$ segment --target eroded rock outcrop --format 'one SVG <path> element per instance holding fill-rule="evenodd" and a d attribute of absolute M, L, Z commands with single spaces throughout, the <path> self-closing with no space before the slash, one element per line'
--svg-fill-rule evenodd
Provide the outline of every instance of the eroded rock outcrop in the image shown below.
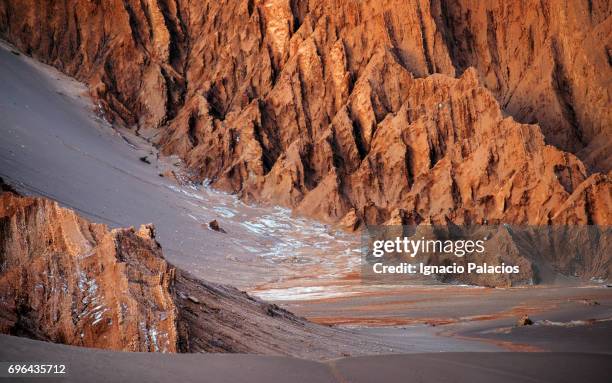
<path fill-rule="evenodd" d="M 264 0 L 187 2 L 179 0 L 85 2 L 74 0 L 59 4 L 7 0 L 0 5 L 0 34 L 26 52 L 86 82 L 110 119 L 147 129 L 156 128 L 157 141 L 165 153 L 181 154 L 198 181 L 209 179 L 214 187 L 238 193 L 246 200 L 281 204 L 330 222 L 368 223 L 397 222 L 501 222 L 539 224 L 610 224 L 612 152 L 610 98 L 610 2 L 542 2 L 410 1 L 322 1 Z"/>
<path fill-rule="evenodd" d="M 436 235 L 430 237 L 440 239 L 484 239 L 484 250 L 483 254 L 473 253 L 458 257 L 453 254 L 431 254 L 419 259 L 431 265 L 462 265 L 467 272 L 456 274 L 449 273 L 436 275 L 438 279 L 444 282 L 456 282 L 474 285 L 494 287 L 506 286 L 567 284 L 586 283 L 609 280 L 612 276 L 612 260 L 610 256 L 612 249 L 612 230 L 608 227 L 573 225 L 551 225 L 533 226 L 504 224 L 497 226 L 486 226 L 435 228 Z M 486 268 L 497 267 L 501 271 L 500 265 L 517 266 L 517 272 L 513 272 L 509 269 L 502 272 L 489 272 Z M 420 227 L 418 231 L 424 234 L 428 228 Z M 469 270 L 471 264 L 481 268 Z"/>
<path fill-rule="evenodd" d="M 137 232 L 133 229 L 109 229 L 104 225 L 89 223 L 70 210 L 59 207 L 57 203 L 41 198 L 20 197 L 7 191 L 0 196 L 0 259 L 2 267 L 0 271 L 0 332 L 68 344 L 128 351 L 148 351 L 173 352 L 177 351 L 176 308 L 169 288 L 174 278 L 174 269 L 163 260 L 160 247 L 154 239 L 153 227 L 143 226 Z"/>
<path fill-rule="evenodd" d="M 329 358 L 385 351 L 369 340 L 353 333 L 314 324 L 274 305 L 266 303 L 232 287 L 207 283 L 167 263 L 164 259 L 152 225 L 144 225 L 137 229 L 110 229 L 104 225 L 91 223 L 53 201 L 42 198 L 20 197 L 0 180 L 0 190 L 8 190 L 0 195 L 0 333 L 10 334 L 72 345 L 128 351 L 159 352 L 233 352 L 297 356 L 312 359 Z"/>
<path fill-rule="evenodd" d="M 610 64 L 610 47 L 612 43 L 612 7 L 608 1 L 540 1 L 512 2 L 438 1 L 432 2 L 432 13 L 437 25 L 442 27 L 452 61 L 457 71 L 461 72 L 471 66 L 476 68 L 481 81 L 494 95 L 505 112 L 523 123 L 539 123 L 547 142 L 567 151 L 575 153 L 590 166 L 605 172 L 611 169 L 612 153 L 609 146 L 612 139 L 611 120 L 609 79 L 612 70 Z"/>

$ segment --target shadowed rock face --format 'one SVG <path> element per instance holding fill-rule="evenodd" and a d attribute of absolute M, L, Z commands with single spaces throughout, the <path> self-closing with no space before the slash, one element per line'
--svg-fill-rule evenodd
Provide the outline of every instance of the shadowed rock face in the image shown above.
<path fill-rule="evenodd" d="M 457 282 L 467 284 L 493 287 L 543 284 L 548 285 L 557 285 L 587 283 L 595 281 L 609 281 L 612 275 L 612 231 L 609 226 L 557 225 L 527 226 L 502 224 L 493 226 L 428 226 L 422 225 L 417 227 L 397 226 L 368 227 L 371 239 L 394 239 L 398 237 L 409 236 L 417 240 L 483 240 L 484 251 L 480 253 L 455 254 L 436 250 L 435 246 L 415 257 L 403 254 L 393 254 L 391 258 L 384 261 L 396 264 L 403 262 L 418 264 L 450 266 L 455 265 L 462 266 L 466 272 L 444 272 L 436 273 L 435 278 L 443 282 Z M 362 278 L 375 282 L 394 283 L 413 283 L 423 279 L 419 275 L 412 279 L 403 275 L 381 277 L 372 273 L 370 266 L 362 268 Z M 470 270 L 470 264 L 482 267 L 505 265 L 519 266 L 517 272 L 483 272 L 476 269 Z"/>
<path fill-rule="evenodd" d="M 353 228 L 359 223 L 444 223 L 499 222 L 541 224 L 610 224 L 612 192 L 608 172 L 611 168 L 610 53 L 610 2 L 540 2 L 404 1 L 296 1 L 270 0 L 185 2 L 181 0 L 84 2 L 73 0 L 60 5 L 50 2 L 9 0 L 0 5 L 0 35 L 34 56 L 88 83 L 108 119 L 137 126 L 143 133 L 152 128 L 164 152 L 181 154 L 198 180 L 209 179 L 215 187 L 240 194 L 247 201 L 269 202 L 296 208 L 298 212 Z"/>

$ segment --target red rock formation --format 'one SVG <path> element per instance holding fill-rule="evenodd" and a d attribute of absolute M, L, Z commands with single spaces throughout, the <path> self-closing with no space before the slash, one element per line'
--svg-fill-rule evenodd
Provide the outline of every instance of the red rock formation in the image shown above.
<path fill-rule="evenodd" d="M 269 0 L 185 2 L 181 0 L 85 2 L 74 0 L 63 3 L 7 0 L 0 5 L 0 35 L 30 54 L 88 83 L 109 117 L 142 129 L 159 128 L 158 142 L 166 153 L 179 153 L 200 180 L 211 179 L 213 186 L 241 194 L 244 199 L 282 204 L 330 222 L 392 222 L 478 222 L 610 224 L 612 190 L 608 172 L 612 167 L 610 93 L 610 4 L 606 2 L 541 2 L 413 1 L 318 1 Z M 564 152 L 546 144 L 553 144 L 574 154 Z"/>
<path fill-rule="evenodd" d="M 442 27 L 453 63 L 459 72 L 470 66 L 475 67 L 481 81 L 495 96 L 504 111 L 519 121 L 527 123 L 539 123 L 548 142 L 564 150 L 576 153 L 591 167 L 608 172 L 612 167 L 611 147 L 612 133 L 610 129 L 612 114 L 610 107 L 610 48 L 612 41 L 612 5 L 607 1 L 537 1 L 515 2 L 433 1 L 432 12 L 437 24 Z"/>
<path fill-rule="evenodd" d="M 109 229 L 103 225 L 89 223 L 70 210 L 59 207 L 57 203 L 42 198 L 22 198 L 10 193 L 0 195 L 0 258 L 2 266 L 0 273 L 0 332 L 69 344 L 128 351 L 148 351 L 175 352 L 177 343 L 176 320 L 176 307 L 168 288 L 174 277 L 174 270 L 161 258 L 161 249 L 155 241 L 152 227 L 144 226 L 137 232 L 132 229 Z"/>

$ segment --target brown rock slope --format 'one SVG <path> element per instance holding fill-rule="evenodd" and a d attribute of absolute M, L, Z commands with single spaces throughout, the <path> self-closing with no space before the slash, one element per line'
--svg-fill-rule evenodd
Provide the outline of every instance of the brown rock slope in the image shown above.
<path fill-rule="evenodd" d="M 143 226 L 138 233 L 132 229 L 109 230 L 106 226 L 87 222 L 72 211 L 61 208 L 54 202 L 40 198 L 22 198 L 10 193 L 3 193 L 0 198 L 0 258 L 2 266 L 0 274 L 0 328 L 2 332 L 76 345 L 133 351 L 176 351 L 177 337 L 176 326 L 176 307 L 168 289 L 174 278 L 174 270 L 161 258 L 161 250 L 152 237 L 152 228 Z"/>
<path fill-rule="evenodd" d="M 153 227 L 145 224 L 137 231 L 133 229 L 108 229 L 105 225 L 90 223 L 69 210 L 58 206 L 56 202 L 41 198 L 20 197 L 9 191 L 0 194 L 0 332 L 71 345 L 129 351 L 172 352 L 234 352 L 285 355 L 316 359 L 380 352 L 380 345 L 352 333 L 312 324 L 276 306 L 259 301 L 232 287 L 210 284 L 197 279 L 165 262 L 159 245 L 155 240 Z"/>
<path fill-rule="evenodd" d="M 610 84 L 611 7 L 609 1 L 559 2 L 396 1 L 310 1 L 268 0 L 187 2 L 180 0 L 88 2 L 73 0 L 64 3 L 8 0 L 0 4 L 0 35 L 34 56 L 86 82 L 110 119 L 136 126 L 143 132 L 152 127 L 165 153 L 180 153 L 199 180 L 209 179 L 214 186 L 240 194 L 244 199 L 288 205 L 307 215 L 353 227 L 359 222 L 478 222 L 611 224 L 611 184 L 607 173 L 612 167 Z"/>

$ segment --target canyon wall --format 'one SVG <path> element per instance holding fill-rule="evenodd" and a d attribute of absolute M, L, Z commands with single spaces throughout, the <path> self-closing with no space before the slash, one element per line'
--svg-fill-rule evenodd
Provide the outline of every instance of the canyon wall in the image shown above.
<path fill-rule="evenodd" d="M 612 139 L 610 97 L 612 21 L 609 1 L 505 1 L 501 2 L 457 1 L 326 1 L 264 0 L 187 2 L 180 0 L 118 1 L 89 2 L 81 1 L 6 0 L 0 6 L 0 36 L 27 53 L 87 83 L 108 120 L 135 126 L 141 133 L 153 137 L 166 154 L 176 153 L 184 158 L 195 179 L 238 194 L 245 200 L 293 207 L 300 213 L 355 229 L 360 223 L 433 223 L 610 224 L 612 207 Z"/>
<path fill-rule="evenodd" d="M 131 229 L 109 230 L 106 226 L 87 222 L 72 211 L 59 207 L 57 203 L 41 198 L 24 198 L 7 191 L 0 196 L 0 299 L 0 332 L 67 344 L 130 351 L 142 351 L 175 352 L 177 348 L 176 307 L 168 290 L 175 271 L 161 258 L 161 249 L 153 239 L 151 227 L 144 226 L 138 231 Z"/>

